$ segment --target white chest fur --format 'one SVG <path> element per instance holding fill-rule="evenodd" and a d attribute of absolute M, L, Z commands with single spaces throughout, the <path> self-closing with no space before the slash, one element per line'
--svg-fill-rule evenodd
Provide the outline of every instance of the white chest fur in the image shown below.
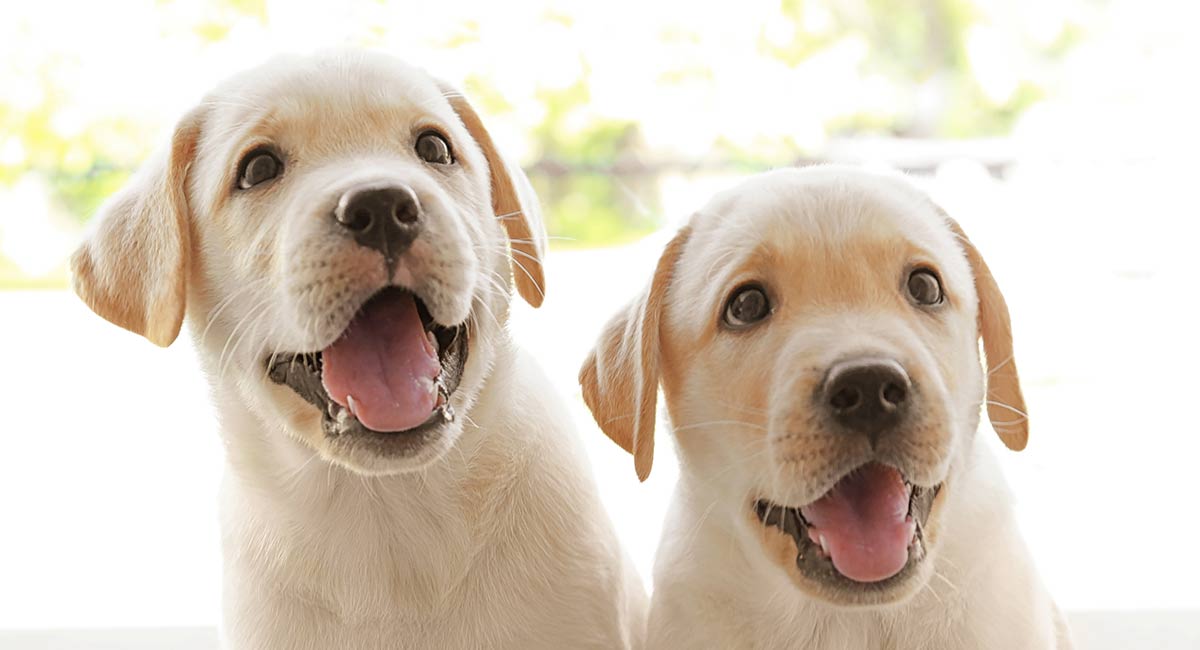
<path fill-rule="evenodd" d="M 486 391 L 470 415 L 474 422 L 447 456 L 419 474 L 368 478 L 331 466 L 288 440 L 273 440 L 269 453 L 231 449 L 232 468 L 224 485 L 225 635 L 229 648 L 498 648 L 630 648 L 640 628 L 644 598 L 639 580 L 622 554 L 596 494 L 575 433 L 562 409 L 526 395 L 551 395 L 540 372 L 521 363 L 520 377 L 493 378 L 492 386 L 521 385 L 522 391 Z M 226 427 L 255 426 L 246 413 L 225 420 Z M 255 465 L 251 480 L 238 466 L 254 458 Z M 241 430 L 234 440 L 258 439 Z"/>

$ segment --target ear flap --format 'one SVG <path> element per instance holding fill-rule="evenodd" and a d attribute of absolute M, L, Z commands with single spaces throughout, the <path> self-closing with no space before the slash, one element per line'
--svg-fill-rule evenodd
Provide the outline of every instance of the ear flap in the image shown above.
<path fill-rule="evenodd" d="M 598 342 L 585 361 L 579 376 L 585 401 L 603 432 L 624 449 L 633 454 L 637 475 L 642 482 L 648 477 L 652 467 L 657 396 L 660 376 L 660 323 L 666 295 L 679 256 L 691 230 L 685 226 L 668 244 L 658 263 L 649 289 L 608 323 Z"/>
<path fill-rule="evenodd" d="M 946 215 L 947 222 L 960 241 L 973 273 L 979 302 L 978 321 L 979 335 L 982 339 L 987 365 L 987 411 L 993 428 L 1007 447 L 1015 452 L 1024 449 L 1028 440 L 1028 418 L 1013 351 L 1012 333 L 1009 313 L 1005 299 L 986 262 L 956 221 Z"/>
<path fill-rule="evenodd" d="M 526 176 L 518 166 L 508 164 L 499 153 L 478 115 L 462 93 L 444 84 L 440 84 L 444 95 L 467 129 L 484 153 L 490 172 L 493 213 L 501 222 L 509 238 L 512 254 L 511 260 L 514 278 L 519 293 L 532 307 L 539 307 L 543 303 L 545 288 L 543 262 L 545 255 L 545 234 L 538 202 Z"/>
<path fill-rule="evenodd" d="M 200 112 L 198 108 L 183 118 L 176 127 L 169 149 L 144 164 L 135 177 L 100 209 L 91 233 L 70 259 L 73 289 L 94 312 L 117 325 L 138 334 L 163 347 L 170 345 L 178 336 L 184 317 L 190 246 L 190 212 L 186 195 L 187 171 L 194 157 L 200 130 Z"/>

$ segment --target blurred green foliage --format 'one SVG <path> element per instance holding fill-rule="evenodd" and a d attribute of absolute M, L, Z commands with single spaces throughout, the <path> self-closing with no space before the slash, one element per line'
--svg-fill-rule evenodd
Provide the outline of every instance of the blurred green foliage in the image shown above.
<path fill-rule="evenodd" d="M 644 202 L 652 199 L 652 188 L 645 187 L 649 179 L 641 170 L 637 160 L 640 141 L 638 125 L 634 121 L 597 118 L 581 120 L 577 118 L 586 112 L 590 102 L 587 66 L 582 76 L 567 88 L 539 91 L 536 97 L 545 108 L 545 120 L 529 134 L 535 146 L 535 164 L 530 170 L 531 180 L 543 205 L 552 242 L 557 245 L 578 246 L 610 245 L 630 240 L 652 231 L 657 223 L 653 216 L 658 211 Z M 622 166 L 638 170 L 622 174 Z"/>
<path fill-rule="evenodd" d="M 827 136 L 878 135 L 923 138 L 964 138 L 1008 133 L 1022 112 L 1042 98 L 1046 90 L 1035 80 L 1022 78 L 1003 99 L 990 98 L 978 82 L 969 53 L 969 33 L 985 19 L 978 0 L 781 0 L 769 24 L 764 24 L 756 40 L 759 57 L 793 69 L 849 41 L 866 44 L 859 76 L 881 78 L 909 93 L 908 101 L 893 108 L 849 108 L 823 123 Z M 671 152 L 650 150 L 639 122 L 594 113 L 589 57 L 605 53 L 571 52 L 562 56 L 578 56 L 580 73 L 570 84 L 535 88 L 533 98 L 543 109 L 541 122 L 528 129 L 527 168 L 542 200 L 553 244 L 583 246 L 616 243 L 655 229 L 661 209 L 656 187 L 661 173 L 692 173 L 709 165 L 728 171 L 750 171 L 819 155 L 784 137 L 733 138 L 718 134 L 702 160 L 683 160 Z M 38 62 L 42 92 L 37 102 L 20 105 L 0 98 L 0 192 L 28 174 L 37 174 L 51 190 L 53 207 L 80 223 L 87 219 L 107 196 L 118 188 L 145 155 L 159 125 L 138 124 L 131 118 L 107 117 L 66 129 L 56 122 L 64 111 L 64 89 L 55 68 L 63 62 L 52 56 Z M 219 43 L 242 21 L 271 22 L 266 0 L 218 0 L 181 29 L 204 42 Z M 712 70 L 700 60 L 684 57 L 676 61 L 647 61 L 647 70 L 662 87 L 715 83 Z M 514 98 L 483 75 L 466 80 L 466 90 L 488 115 L 505 115 L 525 98 Z M 1050 44 L 1023 43 L 1025 55 L 1050 61 L 1062 56 L 1083 37 L 1081 27 L 1068 23 Z M 480 42 L 484 28 L 472 17 L 434 41 L 447 50 Z M 703 49 L 714 35 L 672 25 L 657 35 L 663 45 Z M 368 25 L 359 39 L 367 46 L 386 42 L 387 25 Z M 569 30 L 575 19 L 567 12 L 547 11 L 541 19 Z M 0 255 L 0 285 L 20 274 Z M 928 87 L 934 89 L 934 101 L 922 103 L 911 98 Z M 173 0 L 157 0 L 157 9 L 170 8 Z M 4 157 L 4 150 L 21 153 Z"/>
<path fill-rule="evenodd" d="M 24 110 L 0 103 L 0 142 L 24 152 L 22 159 L 16 163 L 0 161 L 0 184 L 11 185 L 26 174 L 35 173 L 47 181 L 56 200 L 66 212 L 81 221 L 90 216 L 104 199 L 123 183 L 144 153 L 139 146 L 130 144 L 144 140 L 144 128 L 127 120 L 105 120 L 89 124 L 76 135 L 65 135 L 51 123 L 60 110 L 60 97 L 50 86 L 39 104 Z"/>
<path fill-rule="evenodd" d="M 969 58 L 967 38 L 972 28 L 984 22 L 982 14 L 975 0 L 921 0 L 899 3 L 889 0 L 781 0 L 782 15 L 792 23 L 793 39 L 784 45 L 772 45 L 765 36 L 760 37 L 760 48 L 770 55 L 793 66 L 850 36 L 870 44 L 862 73 L 873 74 L 917 88 L 930 83 L 943 93 L 940 102 L 926 110 L 931 114 L 863 112 L 839 116 L 826 125 L 831 134 L 881 133 L 906 137 L 942 137 L 959 138 L 1001 135 L 1008 132 L 1021 112 L 1041 97 L 1041 89 L 1026 81 L 1006 99 L 998 102 L 987 97 L 981 88 Z M 1049 60 L 1064 55 L 1078 34 L 1078 27 L 1067 23 L 1060 38 L 1046 47 L 1024 42 L 1027 54 Z M 808 16 L 817 10 L 829 16 L 815 27 Z"/>

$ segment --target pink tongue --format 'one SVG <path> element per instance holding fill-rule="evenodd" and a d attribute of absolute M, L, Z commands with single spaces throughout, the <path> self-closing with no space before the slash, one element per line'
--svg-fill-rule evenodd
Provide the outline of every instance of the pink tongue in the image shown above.
<path fill-rule="evenodd" d="M 815 541 L 823 535 L 834 566 L 844 576 L 858 582 L 877 582 L 897 574 L 908 561 L 908 548 L 915 532 L 915 523 L 908 517 L 909 493 L 899 472 L 891 467 L 873 463 L 859 469 L 836 485 L 830 492 L 817 501 L 801 509 L 803 516 L 811 525 L 808 532 Z"/>
<path fill-rule="evenodd" d="M 381 432 L 401 431 L 418 426 L 430 417 L 436 404 L 436 391 L 432 388 L 440 370 L 436 351 L 428 341 L 412 294 L 396 291 L 388 291 L 367 303 L 340 338 L 322 352 L 323 369 L 322 380 L 326 391 L 336 403 L 348 407 L 350 396 L 354 401 L 354 411 L 361 424 L 370 429 Z"/>

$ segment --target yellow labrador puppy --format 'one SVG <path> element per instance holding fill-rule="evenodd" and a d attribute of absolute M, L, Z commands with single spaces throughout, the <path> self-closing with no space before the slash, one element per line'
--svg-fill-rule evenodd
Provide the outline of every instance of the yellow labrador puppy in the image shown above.
<path fill-rule="evenodd" d="M 651 470 L 657 390 L 661 384 L 683 467 L 658 554 L 648 633 L 649 648 L 868 649 L 1069 648 L 1068 636 L 1016 530 L 1004 483 L 982 437 L 975 433 L 985 401 L 993 427 L 1011 450 L 1026 445 L 1027 429 L 1005 302 L 983 259 L 956 224 L 902 178 L 831 166 L 766 173 L 716 197 L 668 244 L 646 293 L 610 322 L 580 373 L 585 398 L 603 432 L 632 454 L 642 480 Z M 987 382 L 980 361 L 977 338 L 986 351 Z"/>
<path fill-rule="evenodd" d="M 107 204 L 96 229 L 73 257 L 75 290 L 96 313 L 163 346 L 173 343 L 186 319 L 212 387 L 229 464 L 223 495 L 225 641 L 235 649 L 625 648 L 636 642 L 645 595 L 607 520 L 572 424 L 540 370 L 514 345 L 505 329 L 513 279 L 521 296 L 536 307 L 543 301 L 542 230 L 536 202 L 520 169 L 504 162 L 468 101 L 419 70 L 392 59 L 364 53 L 280 58 L 223 83 L 179 123 L 168 150 Z"/>

